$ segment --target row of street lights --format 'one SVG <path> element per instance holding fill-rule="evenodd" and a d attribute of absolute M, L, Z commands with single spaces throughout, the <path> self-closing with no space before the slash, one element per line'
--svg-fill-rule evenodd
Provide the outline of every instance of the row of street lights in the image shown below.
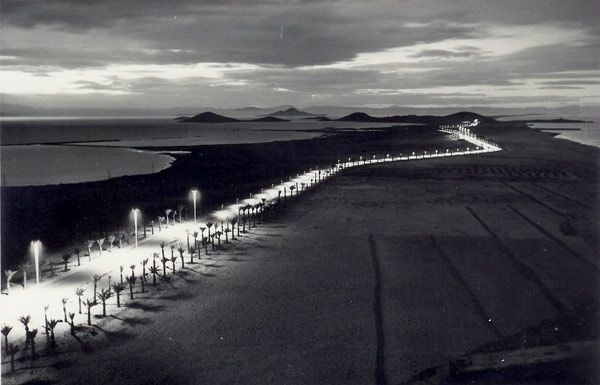
<path fill-rule="evenodd" d="M 442 129 L 442 131 L 449 132 L 453 134 L 462 134 L 466 136 L 479 141 L 478 143 L 484 147 L 490 147 L 497 151 L 500 148 L 485 140 L 479 139 L 468 130 L 461 127 L 459 130 Z M 31 242 L 34 255 L 36 271 L 36 282 L 39 286 L 40 276 L 39 261 L 40 257 L 41 241 L 36 240 Z M 138 216 L 141 210 L 134 208 L 132 212 L 134 222 L 135 242 L 135 248 L 138 249 Z M 197 222 L 197 202 L 199 195 L 198 189 L 192 189 L 191 194 L 193 202 L 194 220 L 195 225 Z M 346 166 L 354 166 L 357 162 L 348 158 L 348 162 L 344 162 Z M 358 165 L 362 160 L 364 165 L 366 161 L 361 155 Z M 389 155 L 388 153 L 385 160 L 389 159 Z M 415 154 L 413 151 L 412 155 L 415 159 Z M 338 159 L 338 166 L 341 166 L 340 162 Z M 315 182 L 317 181 L 317 177 L 315 173 Z M 320 178 L 320 171 L 319 169 L 319 180 Z M 449 153 L 447 149 L 445 153 Z M 372 159 L 376 159 L 374 155 Z M 411 159 L 410 155 L 407 159 Z M 436 156 L 438 153 L 436 149 Z"/>

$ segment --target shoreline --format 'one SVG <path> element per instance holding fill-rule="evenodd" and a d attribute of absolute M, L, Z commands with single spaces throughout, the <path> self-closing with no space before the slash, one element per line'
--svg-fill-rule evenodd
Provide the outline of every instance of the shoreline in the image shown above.
<path fill-rule="evenodd" d="M 341 154 L 356 157 L 367 154 L 378 154 L 419 149 L 426 142 L 431 146 L 446 146 L 449 141 L 446 135 L 421 127 L 404 127 L 400 130 L 392 129 L 381 132 L 344 133 L 312 139 L 281 142 L 227 145 L 160 147 L 161 151 L 190 151 L 177 157 L 170 167 L 154 174 L 113 178 L 109 180 L 63 185 L 23 187 L 2 187 L 2 214 L 5 226 L 2 227 L 2 261 L 5 266 L 16 265 L 19 258 L 28 248 L 30 240 L 39 238 L 46 234 L 53 234 L 54 239 L 41 239 L 50 250 L 55 250 L 66 244 L 74 242 L 73 233 L 78 234 L 84 239 L 96 238 L 96 234 L 117 229 L 121 232 L 131 225 L 127 217 L 131 207 L 136 206 L 151 218 L 155 218 L 169 206 L 173 209 L 181 202 L 188 201 L 188 209 L 185 214 L 189 216 L 189 202 L 187 198 L 190 188 L 195 187 L 202 191 L 200 210 L 207 210 L 274 183 L 285 177 L 317 166 L 335 162 Z M 155 152 L 158 148 L 142 148 Z M 69 208 L 68 211 L 60 210 L 61 207 Z M 95 202 L 104 202 L 100 207 Z"/>
<path fill-rule="evenodd" d="M 79 356 L 78 362 L 54 372 L 52 368 L 24 372 L 29 379 L 59 374 L 67 381 L 104 382 L 129 376 L 143 368 L 129 357 L 142 350 L 155 360 L 142 363 L 146 374 L 157 380 L 165 375 L 182 383 L 200 379 L 212 383 L 264 383 L 268 372 L 280 380 L 338 383 L 370 383 L 378 344 L 373 323 L 373 295 L 378 295 L 383 306 L 384 350 L 387 376 L 397 382 L 413 382 L 443 376 L 447 362 L 478 350 L 493 351 L 521 344 L 523 336 L 535 341 L 535 327 L 541 322 L 553 330 L 556 311 L 544 296 L 544 287 L 550 287 L 549 297 L 570 308 L 584 302 L 598 285 L 597 274 L 575 259 L 566 259 L 561 246 L 518 217 L 506 204 L 529 218 L 533 217 L 577 253 L 590 253 L 577 237 L 565 237 L 555 225 L 559 216 L 512 189 L 503 186 L 507 184 L 543 199 L 549 206 L 584 216 L 591 211 L 535 188 L 535 172 L 558 156 L 552 148 L 577 148 L 552 141 L 550 137 L 509 131 L 498 135 L 506 141 L 503 151 L 482 156 L 429 159 L 417 162 L 382 162 L 346 170 L 321 186 L 297 197 L 274 223 L 258 227 L 232 245 L 227 244 L 197 264 L 181 271 L 179 276 L 142 296 L 137 288 L 134 301 L 123 300 L 129 307 L 122 311 L 110 306 L 112 317 L 94 320 L 96 336 L 83 330 L 78 333 L 84 348 L 94 352 L 81 357 L 80 346 L 61 325 L 60 356 L 42 358 L 58 364 Z M 540 181 L 553 191 L 573 191 L 569 198 L 593 204 L 584 194 L 594 193 L 590 180 L 572 177 L 592 161 L 585 150 L 568 163 L 566 176 L 545 175 Z M 541 286 L 524 274 L 469 212 L 474 211 L 505 246 L 537 276 Z M 588 338 L 598 332 L 593 327 L 581 336 L 559 323 L 562 332 L 539 336 L 547 344 L 561 337 Z M 177 243 L 173 229 L 162 233 L 140 255 L 150 255 L 162 239 Z M 381 291 L 373 294 L 372 257 L 378 259 Z M 109 374 L 85 364 L 98 360 L 115 363 Z M 516 166 L 523 175 L 517 182 L 497 170 Z M 173 346 L 181 350 L 181 356 L 153 354 Z M 560 276 L 547 273 L 546 264 L 559 264 Z M 117 264 L 129 264 L 121 255 L 109 256 Z M 272 359 L 275 350 L 291 367 Z M 178 224 L 179 241 L 186 241 Z M 334 367 L 326 357 L 336 357 Z M 192 341 L 203 341 L 199 350 Z M 414 355 L 415 346 L 425 354 Z M 60 316 L 58 303 L 53 310 Z"/>

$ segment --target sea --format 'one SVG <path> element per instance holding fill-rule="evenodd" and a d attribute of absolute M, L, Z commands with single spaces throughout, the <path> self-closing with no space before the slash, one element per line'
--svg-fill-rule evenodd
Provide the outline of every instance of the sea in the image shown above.
<path fill-rule="evenodd" d="M 154 173 L 169 167 L 179 151 L 171 151 L 175 147 L 270 142 L 309 139 L 323 135 L 324 128 L 347 128 L 360 129 L 386 127 L 390 124 L 370 123 L 302 121 L 264 123 L 250 122 L 222 123 L 178 123 L 170 117 L 144 118 L 89 118 L 69 117 L 51 118 L 47 117 L 25 118 L 2 117 L 0 121 L 0 169 L 2 186 L 29 186 L 72 183 L 103 180 L 125 175 L 137 175 Z"/>

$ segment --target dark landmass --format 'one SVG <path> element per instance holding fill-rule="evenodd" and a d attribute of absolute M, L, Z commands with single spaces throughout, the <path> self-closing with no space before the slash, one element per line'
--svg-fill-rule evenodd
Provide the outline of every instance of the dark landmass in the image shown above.
<path fill-rule="evenodd" d="M 544 119 L 524 120 L 520 120 L 520 122 L 533 123 L 593 123 L 593 121 L 589 121 L 570 119 L 558 118 L 560 119 Z"/>
<path fill-rule="evenodd" d="M 263 117 L 255 119 L 250 120 L 246 120 L 244 121 L 255 122 L 289 122 L 289 120 L 284 119 L 272 116 L 265 116 L 267 117 Z"/>
<path fill-rule="evenodd" d="M 356 112 L 335 120 L 336 121 L 349 121 L 358 122 L 381 123 L 405 123 L 430 125 L 449 124 L 455 124 L 476 119 L 483 123 L 491 123 L 495 122 L 495 119 L 474 113 L 465 111 L 445 116 L 437 116 L 425 115 L 421 116 L 415 115 L 399 115 L 383 117 L 374 117 L 363 112 Z"/>
<path fill-rule="evenodd" d="M 191 117 L 179 117 L 175 118 L 176 121 L 181 122 L 188 122 L 209 123 L 227 123 L 240 122 L 240 120 L 220 115 L 210 112 L 204 112 Z"/>
<path fill-rule="evenodd" d="M 277 117 L 291 117 L 300 118 L 309 117 L 313 117 L 317 116 L 317 115 L 298 110 L 292 107 L 285 110 L 280 110 L 275 112 L 268 115 L 266 116 Z"/>
<path fill-rule="evenodd" d="M 538 127 L 532 127 L 532 129 L 544 131 L 581 131 L 581 128 L 556 128 Z"/>
<path fill-rule="evenodd" d="M 224 123 L 247 122 L 288 122 L 288 120 L 283 119 L 272 116 L 268 116 L 255 119 L 251 119 L 247 120 L 237 119 L 213 113 L 214 112 L 204 112 L 199 114 L 192 117 L 179 117 L 175 118 L 176 121 L 181 122 L 209 123 Z"/>

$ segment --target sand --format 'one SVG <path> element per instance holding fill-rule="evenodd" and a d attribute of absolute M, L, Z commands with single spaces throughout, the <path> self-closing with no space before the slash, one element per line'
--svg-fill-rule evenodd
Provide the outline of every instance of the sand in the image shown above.
<path fill-rule="evenodd" d="M 506 151 L 470 157 L 372 165 L 344 171 L 291 203 L 277 221 L 257 228 L 187 270 L 133 301 L 123 300 L 130 308 L 115 312 L 113 299 L 108 307 L 111 318 L 94 320 L 97 336 L 82 330 L 79 343 L 60 328 L 59 350 L 34 361 L 24 361 L 16 375 L 2 375 L 5 383 L 21 383 L 34 379 L 51 383 L 120 383 L 301 384 L 312 383 L 347 384 L 436 382 L 445 375 L 447 361 L 489 345 L 499 344 L 516 335 L 520 342 L 523 329 L 573 314 L 598 296 L 597 212 L 597 150 L 551 138 L 543 134 L 507 130 L 495 135 Z M 569 236 L 559 230 L 567 215 L 577 223 L 578 234 Z M 577 339 L 599 338 L 589 319 Z M 590 372 L 568 373 L 589 380 Z M 549 340 L 564 338 L 569 332 L 559 332 Z M 8 362 L 3 358 L 3 374 Z"/>

